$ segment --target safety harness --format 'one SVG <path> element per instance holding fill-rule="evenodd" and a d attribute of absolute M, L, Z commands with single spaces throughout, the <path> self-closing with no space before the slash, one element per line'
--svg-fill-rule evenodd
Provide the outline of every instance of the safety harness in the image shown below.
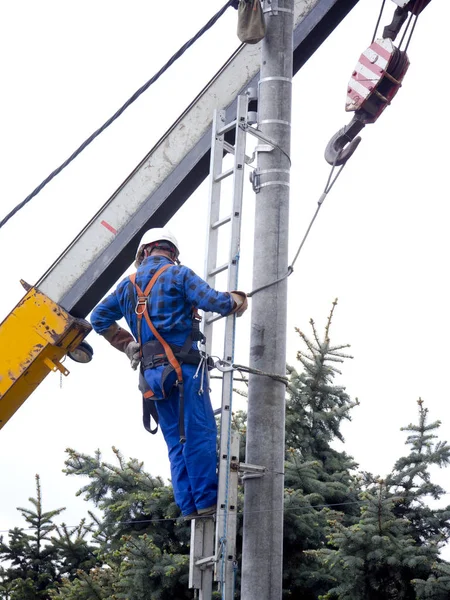
<path fill-rule="evenodd" d="M 128 276 L 137 297 L 135 312 L 137 316 L 137 340 L 140 347 L 141 363 L 139 387 L 143 396 L 143 415 L 144 427 L 151 433 L 156 433 L 158 426 L 158 415 L 153 397 L 154 393 L 149 387 L 145 379 L 144 370 L 166 365 L 162 374 L 161 387 L 165 399 L 164 382 L 170 373 L 175 371 L 176 377 L 175 385 L 179 388 L 179 424 L 180 440 L 183 444 L 186 440 L 184 422 L 184 384 L 181 366 L 183 363 L 198 365 L 206 358 L 197 350 L 191 347 L 194 341 L 206 341 L 200 330 L 199 325 L 201 319 L 194 307 L 192 317 L 192 329 L 182 347 L 167 342 L 160 334 L 151 320 L 148 311 L 148 298 L 159 276 L 174 265 L 166 264 L 155 273 L 143 292 L 136 282 L 136 273 Z M 142 321 L 144 317 L 148 326 L 156 339 L 142 344 L 141 335 Z M 157 426 L 152 429 L 150 425 L 152 417 L 155 421 Z M 208 360 L 207 364 L 210 369 L 213 363 Z"/>

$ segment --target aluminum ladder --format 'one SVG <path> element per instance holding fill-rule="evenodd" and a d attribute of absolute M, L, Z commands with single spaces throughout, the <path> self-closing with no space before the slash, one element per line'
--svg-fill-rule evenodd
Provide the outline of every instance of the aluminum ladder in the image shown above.
<path fill-rule="evenodd" d="M 225 110 L 215 111 L 213 122 L 210 166 L 209 217 L 205 279 L 211 287 L 215 287 L 215 277 L 222 272 L 228 270 L 228 292 L 237 289 L 244 176 L 244 163 L 252 161 L 246 155 L 246 131 L 250 123 L 255 123 L 254 113 L 248 113 L 249 100 L 256 99 L 250 89 L 247 95 L 238 96 L 236 119 L 225 125 Z M 225 366 L 223 370 L 219 461 L 218 505 L 215 520 L 211 518 L 199 518 L 192 521 L 190 554 L 189 587 L 198 590 L 200 600 L 211 600 L 213 579 L 218 582 L 222 600 L 233 600 L 236 570 L 236 537 L 238 476 L 240 468 L 239 459 L 239 435 L 231 429 L 233 382 L 233 370 Z M 235 315 L 225 317 L 224 364 L 232 364 L 234 356 L 235 328 Z M 230 222 L 231 234 L 228 263 L 217 266 L 219 229 Z M 232 176 L 232 208 L 230 216 L 220 218 L 222 180 Z M 222 317 L 207 313 L 204 317 L 203 331 L 207 339 L 206 352 L 211 353 L 213 323 Z M 233 167 L 223 171 L 223 157 L 229 153 L 234 155 Z M 234 129 L 235 135 L 234 146 L 225 141 L 225 135 Z"/>

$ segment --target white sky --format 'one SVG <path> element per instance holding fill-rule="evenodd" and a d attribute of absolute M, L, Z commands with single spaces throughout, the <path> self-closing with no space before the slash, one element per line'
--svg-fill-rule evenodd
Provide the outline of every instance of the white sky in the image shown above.
<path fill-rule="evenodd" d="M 435 0 L 421 15 L 409 53 L 411 64 L 401 91 L 376 124 L 366 127 L 361 145 L 325 203 L 289 282 L 288 362 L 293 363 L 299 342 L 294 326 L 309 332 L 308 319 L 313 316 L 322 332 L 333 298 L 340 298 L 332 330 L 333 343 L 350 343 L 354 360 L 344 364 L 341 381 L 362 404 L 353 411 L 353 422 L 344 428 L 347 450 L 365 469 L 384 475 L 404 450 L 404 436 L 398 429 L 416 420 L 418 396 L 425 400 L 433 419 L 442 419 L 441 438 L 450 438 L 450 394 L 447 385 L 450 292 L 447 275 L 449 200 L 446 168 L 448 124 L 445 111 L 449 89 L 445 64 L 450 6 L 448 0 Z M 18 0 L 0 6 L 0 47 L 3 90 L 0 101 L 1 136 L 0 141 L 1 217 L 15 206 L 101 124 L 222 6 L 224 0 L 198 0 L 193 4 L 177 0 L 168 12 L 166 3 L 137 0 L 51 1 Z M 1 475 L 0 530 L 22 524 L 16 511 L 34 492 L 34 473 L 40 473 L 46 510 L 66 505 L 65 522 L 75 525 L 88 507 L 73 494 L 84 482 L 62 475 L 66 446 L 91 454 L 99 447 L 110 460 L 113 444 L 127 456 L 141 458 L 150 473 L 168 477 L 168 462 L 162 436 L 152 437 L 141 426 L 141 404 L 135 373 L 130 370 L 125 359 L 94 335 L 88 337 L 96 356 L 89 366 L 66 362 L 71 374 L 60 387 L 59 375 L 51 374 L 0 432 L 0 469 Z M 20 277 L 33 284 L 119 185 L 239 44 L 235 34 L 237 12 L 230 9 L 215 27 L 68 168 L 0 231 L 2 266 L 1 318 L 6 316 L 23 294 Z M 329 172 L 322 153 L 329 138 L 352 117 L 344 112 L 346 85 L 360 54 L 370 43 L 381 1 L 362 0 L 295 78 L 293 90 L 292 187 L 290 246 L 294 254 L 313 213 Z M 170 227 L 180 241 L 183 262 L 202 275 L 206 224 L 207 183 L 203 185 L 173 220 Z M 254 198 L 248 183 L 245 206 L 240 287 L 249 291 Z M 247 364 L 250 313 L 239 321 L 237 361 Z M 388 24 L 395 5 L 388 3 L 382 24 Z M 436 478 L 449 490 L 447 473 L 441 471 Z"/>

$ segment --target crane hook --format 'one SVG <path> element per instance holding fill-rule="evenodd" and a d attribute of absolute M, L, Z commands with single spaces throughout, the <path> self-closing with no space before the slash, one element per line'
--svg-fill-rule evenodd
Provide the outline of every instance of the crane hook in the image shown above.
<path fill-rule="evenodd" d="M 365 119 L 368 115 L 355 113 L 350 123 L 338 131 L 330 140 L 325 150 L 325 160 L 331 165 L 336 166 L 340 166 L 346 163 L 348 159 L 352 156 L 361 141 L 361 137 L 356 137 L 359 132 L 363 129 L 366 123 Z"/>

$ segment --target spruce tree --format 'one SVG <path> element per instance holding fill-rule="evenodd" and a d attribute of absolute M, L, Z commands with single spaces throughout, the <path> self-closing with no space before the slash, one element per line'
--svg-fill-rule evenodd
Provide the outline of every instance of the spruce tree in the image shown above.
<path fill-rule="evenodd" d="M 118 600 L 114 590 L 118 580 L 118 570 L 103 566 L 91 569 L 88 573 L 80 570 L 74 580 L 64 579 L 58 587 L 50 592 L 52 600 Z"/>
<path fill-rule="evenodd" d="M 417 600 L 448 600 L 450 597 L 450 564 L 442 562 L 437 562 L 432 565 L 432 574 L 425 580 L 419 578 L 412 580 L 415 587 L 417 596 Z"/>
<path fill-rule="evenodd" d="M 304 370 L 299 372 L 292 366 L 288 367 L 289 383 L 287 392 L 286 419 L 285 513 L 284 528 L 284 596 L 312 600 L 329 589 L 332 580 L 315 555 L 308 551 L 320 549 L 326 544 L 325 529 L 329 505 L 333 506 L 345 523 L 352 523 L 357 513 L 355 506 L 358 491 L 358 483 L 353 474 L 356 464 L 345 452 L 334 449 L 331 445 L 334 441 L 344 441 L 340 428 L 344 420 L 350 420 L 350 412 L 359 402 L 351 400 L 344 387 L 335 383 L 335 377 L 342 374 L 336 365 L 352 358 L 344 351 L 350 346 L 341 344 L 332 344 L 330 340 L 331 325 L 337 303 L 335 300 L 327 320 L 323 337 L 320 336 L 313 320 L 310 321 L 312 338 L 296 329 L 306 349 L 298 351 L 297 358 Z"/>
<path fill-rule="evenodd" d="M 448 583 L 448 565 L 439 556 L 439 550 L 448 538 L 450 507 L 432 509 L 427 502 L 429 498 L 438 499 L 446 492 L 431 481 L 430 466 L 447 466 L 450 455 L 450 448 L 446 442 L 439 441 L 435 432 L 440 426 L 439 420 L 428 424 L 428 412 L 419 398 L 419 423 L 402 429 L 409 434 L 406 443 L 410 448 L 410 453 L 396 462 L 393 471 L 384 480 L 373 478 L 368 472 L 363 476 L 365 490 L 361 495 L 361 516 L 357 524 L 348 527 L 335 517 L 330 519 L 329 548 L 317 553 L 336 582 L 325 597 L 341 600 L 376 600 L 431 598 L 438 600 L 446 596 Z"/>
<path fill-rule="evenodd" d="M 118 465 L 104 462 L 99 451 L 92 457 L 69 449 L 65 472 L 70 475 L 89 477 L 89 482 L 81 488 L 78 494 L 84 494 L 102 513 L 100 518 L 90 512 L 96 528 L 94 536 L 99 545 L 96 558 L 104 564 L 71 583 L 66 580 L 56 596 L 66 599 L 79 598 L 85 600 L 110 598 L 132 600 L 192 598 L 194 594 L 188 588 L 187 578 L 189 557 L 190 524 L 182 520 L 174 502 L 172 487 L 165 485 L 161 477 L 153 477 L 143 470 L 143 464 L 135 459 L 125 460 L 118 450 L 113 448 Z M 106 587 L 100 591 L 101 582 L 106 583 Z"/>
<path fill-rule="evenodd" d="M 450 506 L 439 508 L 429 507 L 429 500 L 440 500 L 446 492 L 442 487 L 432 482 L 430 469 L 434 467 L 446 467 L 450 460 L 450 447 L 446 441 L 440 441 L 436 434 L 441 425 L 440 421 L 429 422 L 429 413 L 420 397 L 418 401 L 419 413 L 419 421 L 417 425 L 411 424 L 401 430 L 408 434 L 406 443 L 410 448 L 410 453 L 396 462 L 393 471 L 386 480 L 401 499 L 396 508 L 396 514 L 408 520 L 411 524 L 411 534 L 417 544 L 424 545 L 439 550 L 447 543 L 450 531 Z M 413 574 L 417 597 L 436 600 L 450 599 L 450 565 L 437 555 L 436 560 L 426 572 L 417 572 Z"/>
<path fill-rule="evenodd" d="M 11 595 L 13 586 L 13 582 L 8 578 L 7 572 L 4 568 L 0 566 L 0 596 L 1 600 L 11 600 Z"/>
<path fill-rule="evenodd" d="M 390 494 L 384 481 L 380 479 L 361 495 L 361 516 L 357 524 L 344 526 L 336 515 L 331 515 L 330 522 L 329 544 L 332 549 L 324 549 L 317 552 L 336 583 L 323 598 L 329 599 L 348 600 L 414 600 L 416 596 L 412 580 L 415 573 L 428 571 L 436 556 L 436 549 L 416 544 L 410 533 L 410 524 L 406 519 L 394 516 L 394 506 L 400 500 Z"/>
<path fill-rule="evenodd" d="M 429 507 L 427 500 L 440 500 L 445 491 L 442 487 L 432 482 L 430 469 L 434 467 L 446 467 L 450 461 L 450 447 L 446 441 L 439 441 L 436 433 L 441 425 L 441 421 L 428 422 L 428 410 L 425 406 L 423 400 L 419 398 L 418 402 L 419 412 L 419 421 L 417 425 L 411 424 L 401 429 L 408 434 L 406 444 L 411 448 L 408 455 L 397 460 L 391 473 L 385 480 L 392 493 L 402 498 L 396 506 L 396 515 L 406 518 L 411 524 L 411 534 L 418 544 L 428 543 L 434 544 L 439 548 L 448 540 L 450 529 L 450 506 L 438 509 Z"/>
<path fill-rule="evenodd" d="M 49 590 L 54 587 L 59 578 L 57 564 L 58 552 L 50 538 L 51 534 L 57 528 L 52 520 L 62 512 L 64 508 L 43 512 L 40 479 L 36 474 L 36 498 L 28 499 L 34 508 L 18 508 L 28 525 L 27 529 L 15 528 L 9 531 L 9 539 L 8 544 L 0 537 L 0 561 L 9 563 L 8 567 L 2 573 L 3 580 L 1 585 L 7 590 L 5 598 L 9 596 L 11 600 L 47 600 L 49 596 Z"/>
<path fill-rule="evenodd" d="M 96 549 L 91 543 L 90 538 L 94 531 L 93 524 L 86 524 L 86 519 L 82 519 L 79 525 L 74 527 L 69 527 L 64 523 L 54 528 L 57 535 L 51 536 L 51 541 L 57 552 L 59 573 L 65 578 L 72 580 L 81 572 L 88 572 L 96 566 L 99 566 L 99 560 L 97 556 Z"/>

